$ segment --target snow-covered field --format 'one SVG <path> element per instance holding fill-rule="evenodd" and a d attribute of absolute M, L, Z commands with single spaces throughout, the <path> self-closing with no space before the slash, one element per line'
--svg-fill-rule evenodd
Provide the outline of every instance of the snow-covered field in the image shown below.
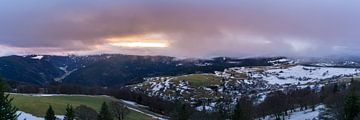
<path fill-rule="evenodd" d="M 316 120 L 320 119 L 318 117 L 321 111 L 325 109 L 325 106 L 324 105 L 320 105 L 315 108 L 315 111 L 313 111 L 310 109 L 303 111 L 301 111 L 290 113 L 290 115 L 285 117 L 286 120 Z M 276 119 L 272 116 L 269 116 L 265 117 L 265 119 L 257 119 L 260 120 L 272 120 Z"/>
<path fill-rule="evenodd" d="M 18 116 L 18 120 L 44 120 L 44 118 L 40 117 L 33 116 L 32 114 L 26 113 L 21 111 L 17 111 L 16 114 L 20 115 Z M 65 119 L 64 118 L 64 116 L 62 115 L 56 115 L 57 118 L 61 120 Z"/>
<path fill-rule="evenodd" d="M 249 73 L 248 76 L 253 79 L 261 79 L 266 81 L 270 84 L 280 84 L 278 85 L 287 84 L 299 84 L 297 83 L 303 84 L 316 81 L 328 79 L 341 77 L 348 76 L 352 76 L 359 75 L 360 73 L 360 69 L 352 68 L 344 68 L 324 67 L 313 67 L 298 65 L 286 68 L 271 69 L 264 71 L 266 72 L 258 73 Z"/>

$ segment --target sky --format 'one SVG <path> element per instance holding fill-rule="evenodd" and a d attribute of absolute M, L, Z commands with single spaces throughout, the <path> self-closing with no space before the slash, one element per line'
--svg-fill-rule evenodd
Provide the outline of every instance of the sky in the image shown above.
<path fill-rule="evenodd" d="M 19 54 L 53 54 L 57 55 L 76 54 L 82 55 L 112 53 L 146 55 L 162 55 L 180 57 L 193 57 L 198 58 L 220 56 L 240 57 L 255 56 L 317 56 L 340 55 L 360 55 L 360 6 L 360 1 L 352 0 L 303 0 L 299 1 L 285 0 L 269 0 L 263 1 L 245 0 L 241 1 L 229 0 L 150 0 L 45 0 L 27 0 L 23 1 L 11 0 L 0 0 L 0 56 Z"/>

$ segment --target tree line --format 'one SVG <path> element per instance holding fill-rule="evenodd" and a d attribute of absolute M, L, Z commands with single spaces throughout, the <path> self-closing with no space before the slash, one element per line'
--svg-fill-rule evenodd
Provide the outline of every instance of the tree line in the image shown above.
<path fill-rule="evenodd" d="M 64 120 L 124 120 L 130 111 L 127 107 L 118 102 L 113 102 L 109 103 L 103 102 L 101 108 L 100 112 L 98 113 L 93 109 L 84 105 L 81 105 L 77 107 L 75 109 L 71 106 L 73 105 L 67 105 L 66 112 L 64 118 Z M 46 120 L 57 120 L 57 117 L 55 116 L 55 112 L 52 107 L 51 104 L 48 109 L 44 118 Z"/>
<path fill-rule="evenodd" d="M 348 120 L 356 120 L 360 119 L 360 82 L 353 80 L 350 82 L 345 82 L 333 83 L 323 86 L 319 91 L 315 89 L 309 87 L 301 89 L 297 89 L 286 91 L 277 91 L 269 93 L 265 99 L 265 100 L 258 104 L 253 104 L 256 103 L 252 99 L 247 96 L 241 97 L 238 101 L 233 112 L 226 118 L 236 120 L 248 120 L 259 119 L 263 118 L 267 116 L 271 116 L 277 120 L 283 120 L 292 113 L 299 111 L 308 110 L 315 111 L 316 106 L 320 105 L 324 105 L 325 109 L 319 114 L 319 119 L 325 119 Z"/>

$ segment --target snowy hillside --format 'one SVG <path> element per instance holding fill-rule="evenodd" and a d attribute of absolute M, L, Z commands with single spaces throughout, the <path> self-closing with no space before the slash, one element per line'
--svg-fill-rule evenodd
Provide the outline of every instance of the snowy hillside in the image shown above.
<path fill-rule="evenodd" d="M 297 83 L 304 84 L 310 82 L 315 82 L 321 80 L 336 78 L 343 77 L 348 77 L 360 74 L 360 69 L 354 68 L 343 68 L 321 67 L 311 67 L 299 65 L 295 65 L 297 66 L 293 66 L 286 68 L 281 68 L 266 70 L 265 72 L 257 73 L 249 73 L 249 79 L 262 79 L 269 82 L 269 84 L 299 84 Z"/>
<path fill-rule="evenodd" d="M 193 74 L 181 76 L 155 77 L 145 79 L 146 82 L 130 86 L 134 90 L 140 91 L 152 96 L 158 96 L 164 99 L 171 100 L 182 100 L 190 103 L 200 111 L 203 109 L 210 111 L 217 107 L 218 101 L 224 98 L 231 98 L 232 102 L 234 102 L 242 95 L 247 95 L 256 98 L 258 102 L 263 101 L 269 92 L 280 90 L 287 90 L 308 87 L 315 89 L 320 89 L 320 87 L 332 81 L 335 81 L 341 78 L 345 77 L 360 76 L 360 69 L 354 68 L 324 67 L 318 67 L 298 65 L 294 62 L 286 59 L 275 60 L 270 62 L 274 63 L 278 63 L 271 66 L 236 67 L 226 69 L 223 71 L 217 71 L 213 74 Z M 209 102 L 203 103 L 204 99 Z"/>

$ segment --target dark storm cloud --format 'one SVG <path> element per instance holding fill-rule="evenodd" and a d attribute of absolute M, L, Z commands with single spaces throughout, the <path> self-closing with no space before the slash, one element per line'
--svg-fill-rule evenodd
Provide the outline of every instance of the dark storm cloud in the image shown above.
<path fill-rule="evenodd" d="M 307 55 L 354 54 L 358 53 L 357 47 L 360 43 L 360 4 L 356 1 L 331 1 L 327 0 L 313 1 L 279 1 L 275 0 L 267 1 L 202 1 L 198 0 L 186 1 L 168 1 L 164 0 L 148 1 L 97 1 L 79 0 L 45 1 L 37 0 L 17 1 L 10 0 L 4 1 L 0 5 L 0 44 L 19 49 L 28 49 L 53 48 L 55 52 L 80 51 L 92 51 L 89 53 L 103 52 L 141 54 L 159 54 L 192 57 L 202 57 L 226 55 L 233 56 L 276 55 Z M 156 49 L 140 49 L 116 48 L 107 46 L 106 38 L 140 34 L 159 33 L 167 35 L 171 43 L 170 47 L 162 50 Z"/>

